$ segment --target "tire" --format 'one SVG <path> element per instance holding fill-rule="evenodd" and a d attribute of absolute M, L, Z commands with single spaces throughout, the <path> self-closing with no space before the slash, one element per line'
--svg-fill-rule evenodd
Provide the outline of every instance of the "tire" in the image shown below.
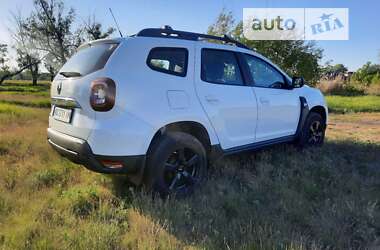
<path fill-rule="evenodd" d="M 145 173 L 144 184 L 146 188 L 156 194 L 158 193 L 163 199 L 168 196 L 183 197 L 189 196 L 200 183 L 205 179 L 207 172 L 207 157 L 205 149 L 201 142 L 192 135 L 181 132 L 168 132 L 155 141 L 148 152 L 146 169 Z"/>
<path fill-rule="evenodd" d="M 298 146 L 303 147 L 319 146 L 323 145 L 325 136 L 325 131 L 326 127 L 325 122 L 321 115 L 317 113 L 313 112 L 311 112 L 308 116 L 302 130 L 300 137 L 298 141 Z"/>

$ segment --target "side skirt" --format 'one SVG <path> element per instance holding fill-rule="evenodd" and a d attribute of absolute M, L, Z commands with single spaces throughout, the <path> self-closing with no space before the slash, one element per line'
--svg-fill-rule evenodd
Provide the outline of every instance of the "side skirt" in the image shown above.
<path fill-rule="evenodd" d="M 285 143 L 292 142 L 297 138 L 296 135 L 290 135 L 292 136 L 287 136 L 269 140 L 265 141 L 258 142 L 241 146 L 236 147 L 225 150 L 221 148 L 220 144 L 214 145 L 212 145 L 211 154 L 211 158 L 210 156 L 211 161 L 215 161 L 224 156 L 242 152 L 249 151 L 255 151 L 263 149 L 269 147 L 273 145 Z"/>

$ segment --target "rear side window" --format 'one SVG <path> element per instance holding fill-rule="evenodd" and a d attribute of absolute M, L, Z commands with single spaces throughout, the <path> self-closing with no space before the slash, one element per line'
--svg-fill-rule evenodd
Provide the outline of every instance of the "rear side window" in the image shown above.
<path fill-rule="evenodd" d="M 217 50 L 213 49 L 202 49 L 202 58 L 201 79 L 208 82 L 221 84 L 234 85 L 244 85 L 242 78 L 241 72 L 239 66 L 235 53 L 230 51 Z"/>
<path fill-rule="evenodd" d="M 147 63 L 149 67 L 153 70 L 165 73 L 185 77 L 187 72 L 188 50 L 184 48 L 182 48 L 157 47 L 152 49 L 149 54 L 147 59 Z"/>
<path fill-rule="evenodd" d="M 67 77 L 74 76 L 83 76 L 91 73 L 101 69 L 104 67 L 108 60 L 111 55 L 117 47 L 119 43 L 104 43 L 100 44 L 96 44 L 80 48 L 64 65 L 61 69 L 59 73 Z"/>

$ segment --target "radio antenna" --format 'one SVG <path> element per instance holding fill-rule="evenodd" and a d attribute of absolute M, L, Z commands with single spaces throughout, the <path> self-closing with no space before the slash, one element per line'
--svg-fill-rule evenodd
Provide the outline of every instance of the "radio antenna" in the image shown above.
<path fill-rule="evenodd" d="M 111 14 L 116 25 L 118 31 L 121 37 L 123 37 L 123 35 L 120 30 L 119 26 L 115 17 L 113 13 L 111 8 L 109 8 L 109 10 Z"/>

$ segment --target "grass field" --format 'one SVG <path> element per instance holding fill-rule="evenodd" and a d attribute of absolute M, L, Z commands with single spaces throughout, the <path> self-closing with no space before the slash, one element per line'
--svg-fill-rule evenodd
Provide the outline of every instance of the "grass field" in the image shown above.
<path fill-rule="evenodd" d="M 325 145 L 321 148 L 300 151 L 289 145 L 282 145 L 255 153 L 247 153 L 225 158 L 211 166 L 208 183 L 189 199 L 162 201 L 129 186 L 122 177 L 113 177 L 91 172 L 64 159 L 51 150 L 46 141 L 46 131 L 49 109 L 33 103 L 43 100 L 44 94 L 26 91 L 15 92 L 3 91 L 0 96 L 0 249 L 249 249 L 323 249 L 327 248 L 348 249 L 380 248 L 380 113 L 363 113 L 331 114 Z M 13 98 L 21 102 L 12 102 Z"/>
<path fill-rule="evenodd" d="M 357 112 L 380 112 L 380 96 L 340 96 L 335 95 L 331 96 L 325 96 L 329 107 L 329 111 L 338 113 Z"/>

